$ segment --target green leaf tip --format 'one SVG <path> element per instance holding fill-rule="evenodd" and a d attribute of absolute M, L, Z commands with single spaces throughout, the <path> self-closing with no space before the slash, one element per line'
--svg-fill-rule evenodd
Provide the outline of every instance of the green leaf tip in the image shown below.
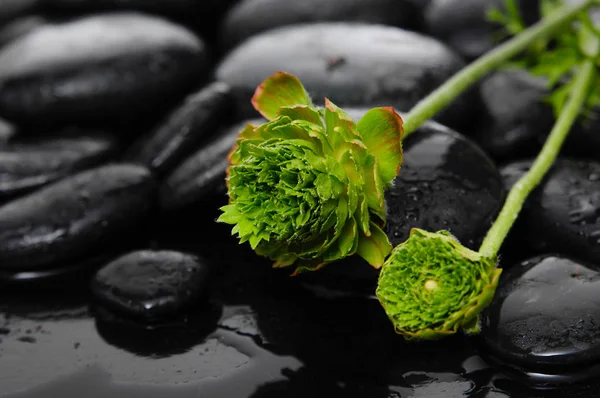
<path fill-rule="evenodd" d="M 294 75 L 278 72 L 260 85 L 252 101 L 254 105 L 269 121 L 259 126 L 247 125 L 240 135 L 228 158 L 227 183 L 229 204 L 221 208 L 222 213 L 217 221 L 233 225 L 232 234 L 237 235 L 241 243 L 248 242 L 256 253 L 274 260 L 274 267 L 297 266 L 294 274 L 316 270 L 329 263 L 357 254 L 374 267 L 380 268 L 393 248 L 382 229 L 386 218 L 384 191 L 398 174 L 402 160 L 403 120 L 392 108 L 376 108 L 367 112 L 358 124 L 327 98 L 323 109 L 313 105 L 300 81 Z"/>
<path fill-rule="evenodd" d="M 252 104 L 257 111 L 268 120 L 276 119 L 278 110 L 282 107 L 300 105 L 312 106 L 312 103 L 304 87 L 296 76 L 283 72 L 277 72 L 258 86 L 251 101 Z"/>
<path fill-rule="evenodd" d="M 479 333 L 479 314 L 492 301 L 502 269 L 496 268 L 496 259 L 484 256 L 463 246 L 447 230 L 434 233 L 415 228 L 411 232 L 409 239 L 396 247 L 386 261 L 380 274 L 376 293 L 379 300 L 398 333 L 409 339 L 431 340 L 454 334 L 460 329 L 469 334 Z"/>

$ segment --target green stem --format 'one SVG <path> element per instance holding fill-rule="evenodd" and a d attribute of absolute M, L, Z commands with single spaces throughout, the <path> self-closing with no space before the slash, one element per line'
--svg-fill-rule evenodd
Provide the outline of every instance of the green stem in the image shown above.
<path fill-rule="evenodd" d="M 521 33 L 478 59 L 463 69 L 426 97 L 417 103 L 405 117 L 404 128 L 404 138 L 412 133 L 426 121 L 430 119 L 483 76 L 526 49 L 535 41 L 550 36 L 564 25 L 577 17 L 579 13 L 596 4 L 598 0 L 587 0 L 578 5 L 567 7 L 542 20 Z"/>
<path fill-rule="evenodd" d="M 479 250 L 481 254 L 490 257 L 495 257 L 512 226 L 516 220 L 528 195 L 538 185 L 552 165 L 567 135 L 580 113 L 586 101 L 587 95 L 595 74 L 594 61 L 586 60 L 582 65 L 575 79 L 573 90 L 542 149 L 529 171 L 513 186 L 500 213 L 485 238 Z"/>

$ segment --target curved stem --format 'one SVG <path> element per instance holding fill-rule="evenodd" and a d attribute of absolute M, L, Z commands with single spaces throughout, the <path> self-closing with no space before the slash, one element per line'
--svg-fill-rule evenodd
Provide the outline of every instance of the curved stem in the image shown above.
<path fill-rule="evenodd" d="M 529 171 L 513 186 L 499 215 L 486 236 L 479 251 L 484 256 L 495 257 L 512 226 L 516 220 L 528 195 L 538 185 L 552 165 L 561 148 L 564 141 L 585 104 L 589 88 L 593 80 L 595 73 L 594 61 L 586 60 L 582 65 L 575 79 L 573 90 L 542 149 Z"/>
<path fill-rule="evenodd" d="M 484 55 L 463 69 L 426 97 L 417 103 L 405 117 L 404 128 L 404 138 L 412 133 L 426 121 L 431 118 L 450 103 L 459 95 L 485 75 L 503 63 L 525 50 L 535 41 L 550 36 L 565 24 L 573 20 L 580 12 L 597 3 L 598 0 L 587 0 L 578 5 L 565 8 L 542 20 L 508 41 Z"/>

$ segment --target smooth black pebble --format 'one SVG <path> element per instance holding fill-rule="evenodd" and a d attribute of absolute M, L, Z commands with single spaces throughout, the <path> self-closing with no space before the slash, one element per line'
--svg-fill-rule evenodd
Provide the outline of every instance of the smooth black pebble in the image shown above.
<path fill-rule="evenodd" d="M 600 267 L 558 255 L 543 255 L 528 260 L 504 270 L 492 304 L 483 312 L 481 341 L 489 354 L 513 366 L 531 372 L 566 375 L 579 367 L 597 366 L 600 356 L 600 329 L 598 325 L 600 317 Z"/>
<path fill-rule="evenodd" d="M 48 22 L 44 17 L 37 15 L 28 15 L 16 19 L 1 27 L 0 32 L 0 47 L 40 27 Z"/>
<path fill-rule="evenodd" d="M 243 117 L 256 117 L 257 113 L 251 106 L 250 100 L 258 85 L 278 70 L 297 75 L 315 102 L 321 104 L 326 96 L 341 107 L 351 107 L 392 106 L 398 109 L 409 109 L 463 67 L 464 63 L 459 56 L 442 43 L 432 38 L 395 27 L 354 23 L 335 23 L 331 22 L 284 27 L 261 33 L 244 42 L 225 57 L 215 72 L 218 79 L 231 85 L 239 109 Z M 478 102 L 472 98 L 477 93 L 472 90 L 459 97 L 445 110 L 438 115 L 439 120 L 454 127 L 470 123 Z"/>
<path fill-rule="evenodd" d="M 160 208 L 167 211 L 176 211 L 202 203 L 206 200 L 220 195 L 225 197 L 226 193 L 225 179 L 228 162 L 227 157 L 238 137 L 239 133 L 247 123 L 257 125 L 264 123 L 264 119 L 252 119 L 230 126 L 219 133 L 208 144 L 184 161 L 166 177 L 160 188 Z"/>
<path fill-rule="evenodd" d="M 155 17 L 133 13 L 106 13 L 39 27 L 10 43 L 0 50 L 0 115 L 10 120 L 28 124 L 94 122 L 110 124 L 123 124 L 148 119 L 194 89 L 205 76 L 209 62 L 204 42 L 188 30 L 171 22 Z"/>
<path fill-rule="evenodd" d="M 385 195 L 388 208 L 388 215 L 385 230 L 393 245 L 397 245 L 407 239 L 412 228 L 421 228 L 429 231 L 448 230 L 464 245 L 475 250 L 481 241 L 503 204 L 505 191 L 500 174 L 492 160 L 471 140 L 437 123 L 431 123 L 424 126 L 403 141 L 404 161 L 399 174 Z"/>
<path fill-rule="evenodd" d="M 155 184 L 150 172 L 144 167 L 124 164 L 105 166 L 82 172 L 49 185 L 0 207 L 0 270 L 18 272 L 57 267 L 89 257 L 98 252 L 105 253 L 123 248 L 145 234 L 144 225 L 155 199 Z"/>
<path fill-rule="evenodd" d="M 196 149 L 208 137 L 214 134 L 218 127 L 226 118 L 232 107 L 232 99 L 229 87 L 223 82 L 214 82 L 186 98 L 180 106 L 174 111 L 148 135 L 142 138 L 134 144 L 125 157 L 125 161 L 143 164 L 159 175 L 163 175 L 169 172 Z"/>
<path fill-rule="evenodd" d="M 242 0 L 229 10 L 224 19 L 220 33 L 220 43 L 224 49 L 231 48 L 252 36 L 264 31 L 283 26 L 296 24 L 329 21 L 352 21 L 388 25 L 411 29 L 421 28 L 422 22 L 422 14 L 420 9 L 414 2 L 407 0 L 331 0 L 325 2 L 318 0 L 290 1 L 286 0 Z"/>
<path fill-rule="evenodd" d="M 467 135 L 474 140 L 496 160 L 504 162 L 534 156 L 538 153 L 556 120 L 552 108 L 544 101 L 550 92 L 544 79 L 530 74 L 526 71 L 517 69 L 504 69 L 491 75 L 480 84 L 480 95 L 484 108 Z M 600 150 L 600 137 L 596 133 L 600 127 L 598 119 L 600 108 L 594 108 L 590 117 L 582 118 L 572 129 L 564 145 L 564 153 L 575 156 L 594 157 Z"/>
<path fill-rule="evenodd" d="M 99 270 L 92 281 L 92 292 L 99 301 L 112 308 L 136 316 L 151 318 L 172 315 L 196 303 L 205 292 L 209 271 L 208 266 L 199 258 L 189 254 L 172 251 L 149 251 L 145 250 L 133 252 L 116 259 Z"/>
<path fill-rule="evenodd" d="M 107 135 L 83 134 L 79 136 L 47 137 L 41 139 L 13 140 L 5 147 L 0 147 L 0 202 L 29 192 L 68 175 L 105 163 L 115 155 L 118 148 L 118 143 L 114 138 Z"/>
<path fill-rule="evenodd" d="M 37 7 L 41 0 L 2 0 L 0 3 L 0 23 L 3 23 L 12 19 L 20 15 L 34 11 Z"/>
<path fill-rule="evenodd" d="M 480 94 L 485 110 L 479 118 L 473 132 L 468 135 L 475 141 L 490 155 L 495 159 L 500 161 L 518 159 L 525 156 L 535 156 L 543 143 L 543 139 L 550 131 L 554 122 L 554 117 L 551 109 L 541 101 L 549 94 L 545 80 L 530 75 L 527 71 L 515 69 L 508 69 L 496 72 L 482 82 L 480 86 Z"/>
<path fill-rule="evenodd" d="M 502 33 L 500 26 L 487 20 L 487 14 L 494 6 L 504 11 L 505 0 L 432 0 L 425 12 L 426 31 L 434 36 L 447 43 L 467 59 L 477 58 L 493 48 L 496 43 L 494 37 L 494 33 Z M 518 0 L 517 3 L 526 23 L 532 23 L 538 15 L 538 0 Z"/>
<path fill-rule="evenodd" d="M 559 158 L 540 185 L 528 198 L 516 228 L 533 249 L 539 252 L 550 251 L 566 254 L 576 258 L 600 264 L 600 162 Z M 507 165 L 502 172 L 507 185 L 512 186 L 529 168 L 532 162 L 523 161 Z"/>
<path fill-rule="evenodd" d="M 216 6 L 219 0 L 154 0 L 150 1 L 146 0 L 42 0 L 47 8 L 64 11 L 87 12 L 114 10 L 137 10 L 155 14 L 171 16 L 180 16 L 191 13 L 198 17 L 202 17 L 196 13 L 201 10 L 205 11 Z"/>

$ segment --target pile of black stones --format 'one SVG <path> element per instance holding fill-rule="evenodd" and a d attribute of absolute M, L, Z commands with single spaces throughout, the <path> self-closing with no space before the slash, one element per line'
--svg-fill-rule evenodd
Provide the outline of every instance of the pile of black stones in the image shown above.
<path fill-rule="evenodd" d="M 530 198 L 501 252 L 502 279 L 493 303 L 481 316 L 482 334 L 424 343 L 406 342 L 396 335 L 373 294 L 378 273 L 356 257 L 329 265 L 319 272 L 290 277 L 290 270 L 277 271 L 232 237 L 230 227 L 214 222 L 227 199 L 224 181 L 227 154 L 244 124 L 262 122 L 248 101 L 258 84 L 279 69 L 297 75 L 318 104 L 326 96 L 358 118 L 371 106 L 394 106 L 401 114 L 472 60 L 497 45 L 492 38 L 498 27 L 486 21 L 486 9 L 503 1 L 471 0 L 3 0 L 0 9 L 0 397 L 285 397 L 328 396 L 363 397 L 596 397 L 600 392 L 600 183 L 600 127 L 594 118 L 576 125 L 555 166 Z M 389 213 L 385 231 L 394 245 L 404 241 L 412 227 L 450 231 L 465 245 L 476 250 L 512 185 L 527 170 L 553 124 L 553 112 L 541 101 L 547 93 L 545 82 L 516 69 L 493 72 L 404 142 L 405 162 L 392 188 L 386 194 Z M 527 24 L 539 20 L 537 0 L 518 1 Z"/>

